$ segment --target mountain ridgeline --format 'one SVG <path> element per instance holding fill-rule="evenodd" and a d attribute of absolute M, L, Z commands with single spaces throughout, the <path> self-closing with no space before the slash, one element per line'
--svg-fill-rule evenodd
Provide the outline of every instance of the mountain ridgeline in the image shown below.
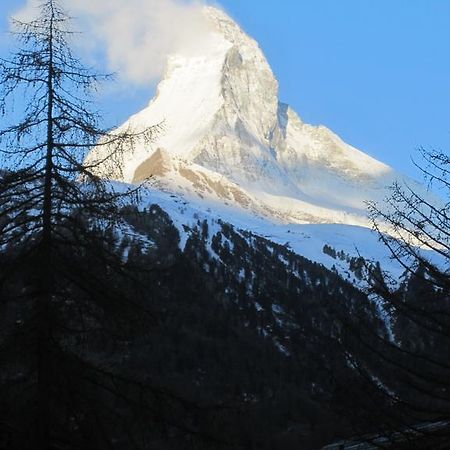
<path fill-rule="evenodd" d="M 115 172 L 101 164 L 109 148 L 97 148 L 88 157 L 89 162 L 99 162 L 98 174 L 107 173 L 119 181 L 138 182 L 147 180 L 157 186 L 187 197 L 209 199 L 220 204 L 226 202 L 244 210 L 288 223 L 337 223 L 368 226 L 365 201 L 370 200 L 381 201 L 387 193 L 386 187 L 396 180 L 404 181 L 405 177 L 379 161 L 345 143 L 335 134 L 324 126 L 315 126 L 304 123 L 293 109 L 278 99 L 278 83 L 261 49 L 227 14 L 217 8 L 205 7 L 202 11 L 209 28 L 200 45 L 194 50 L 181 49 L 168 57 L 166 72 L 157 89 L 157 93 L 146 108 L 130 117 L 118 130 L 140 130 L 152 125 L 161 124 L 161 131 L 153 143 L 141 142 L 124 154 L 119 169 Z M 417 186 L 412 180 L 407 180 L 411 186 Z"/>
<path fill-rule="evenodd" d="M 183 392 L 197 405 L 215 403 L 211 414 L 176 413 L 174 417 L 194 423 L 196 431 L 214 438 L 205 448 L 224 447 L 243 449 L 313 449 L 341 438 L 372 432 L 377 433 L 435 418 L 424 412 L 406 418 L 405 404 L 418 398 L 397 375 L 396 367 L 386 361 L 398 361 L 413 372 L 417 367 L 404 357 L 415 344 L 435 351 L 425 337 L 412 333 L 410 323 L 366 289 L 383 282 L 383 270 L 389 270 L 397 283 L 396 294 L 405 305 L 424 302 L 426 287 L 412 291 L 410 278 L 372 231 L 366 202 L 383 202 L 390 192 L 389 185 L 406 183 L 427 200 L 431 195 L 420 185 L 346 143 L 326 127 L 305 124 L 291 107 L 278 99 L 278 83 L 261 49 L 231 18 L 218 8 L 206 7 L 202 10 L 209 29 L 196 51 L 183 49 L 169 56 L 166 71 L 149 106 L 128 119 L 118 130 L 140 130 L 157 123 L 162 125 L 153 142 L 139 142 L 122 155 L 116 172 L 102 163 L 109 151 L 107 146 L 95 148 L 87 158 L 100 177 L 110 174 L 118 182 L 146 184 L 147 195 L 138 207 L 125 207 L 124 217 L 134 232 L 118 244 L 127 263 L 150 269 L 143 282 L 158 314 L 158 323 L 151 332 L 156 345 L 133 346 L 129 358 L 138 370 L 159 380 L 170 392 Z M 173 446 L 166 440 L 162 448 L 180 448 L 180 429 L 173 427 Z M 431 397 L 420 397 L 422 405 L 433 405 Z"/>

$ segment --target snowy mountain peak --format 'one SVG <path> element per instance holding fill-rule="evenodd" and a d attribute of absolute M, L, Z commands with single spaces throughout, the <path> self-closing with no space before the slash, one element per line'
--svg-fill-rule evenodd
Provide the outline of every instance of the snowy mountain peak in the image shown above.
<path fill-rule="evenodd" d="M 244 41 L 252 41 L 254 45 L 259 46 L 256 42 L 243 32 L 237 23 L 221 9 L 211 6 L 204 6 L 202 11 L 205 16 L 211 23 L 214 30 L 223 35 L 226 40 L 233 44 L 240 43 Z"/>
<path fill-rule="evenodd" d="M 229 203 L 284 222 L 319 222 L 367 225 L 365 200 L 381 200 L 386 194 L 385 187 L 398 177 L 389 167 L 347 144 L 325 127 L 305 124 L 291 108 L 278 100 L 278 83 L 260 47 L 222 10 L 212 7 L 204 7 L 203 12 L 210 25 L 199 45 L 194 49 L 183 49 L 169 56 L 165 76 L 158 86 L 156 95 L 146 108 L 130 118 L 123 126 L 138 129 L 163 122 L 164 130 L 151 145 L 142 143 L 123 156 L 122 171 L 114 177 L 129 182 L 139 182 L 151 176 L 151 181 L 164 189 L 188 196 Z M 95 150 L 88 158 L 94 158 L 109 150 L 103 148 Z"/>

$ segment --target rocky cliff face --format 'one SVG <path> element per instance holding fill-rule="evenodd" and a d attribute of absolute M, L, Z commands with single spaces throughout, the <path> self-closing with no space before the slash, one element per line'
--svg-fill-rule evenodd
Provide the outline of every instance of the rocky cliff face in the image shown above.
<path fill-rule="evenodd" d="M 144 110 L 131 117 L 123 126 L 139 129 L 163 122 L 163 131 L 152 144 L 141 144 L 124 156 L 122 164 L 122 175 L 117 172 L 112 177 L 129 182 L 141 181 L 151 176 L 153 183 L 180 194 L 199 196 L 222 202 L 232 202 L 236 205 L 285 222 L 341 223 L 367 225 L 365 200 L 381 200 L 386 194 L 385 187 L 400 177 L 389 167 L 348 145 L 326 127 L 305 124 L 291 108 L 278 100 L 278 83 L 267 61 L 257 43 L 243 32 L 237 24 L 221 10 L 206 6 L 203 10 L 211 25 L 200 48 L 169 56 L 166 73 L 159 85 L 156 96 Z M 89 158 L 94 158 L 107 149 L 93 151 Z M 231 191 L 240 193 L 236 196 L 223 194 Z"/>

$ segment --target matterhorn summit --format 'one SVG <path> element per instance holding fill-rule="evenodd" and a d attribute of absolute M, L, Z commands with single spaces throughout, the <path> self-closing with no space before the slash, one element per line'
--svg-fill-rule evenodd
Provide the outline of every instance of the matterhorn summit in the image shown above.
<path fill-rule="evenodd" d="M 280 102 L 278 96 L 278 83 L 261 49 L 225 12 L 213 7 L 204 7 L 203 11 L 208 23 L 208 30 L 196 49 L 187 48 L 168 56 L 166 72 L 158 86 L 156 95 L 145 109 L 134 115 L 122 126 L 137 130 L 162 123 L 162 130 L 153 143 L 140 143 L 123 156 L 122 170 L 112 176 L 122 181 L 134 183 L 145 181 L 176 194 L 225 203 L 286 223 L 341 223 L 367 226 L 365 200 L 382 200 L 387 194 L 386 187 L 400 176 L 387 166 L 345 143 L 326 127 L 305 124 L 288 105 Z M 101 158 L 107 148 L 93 150 L 89 159 Z"/>

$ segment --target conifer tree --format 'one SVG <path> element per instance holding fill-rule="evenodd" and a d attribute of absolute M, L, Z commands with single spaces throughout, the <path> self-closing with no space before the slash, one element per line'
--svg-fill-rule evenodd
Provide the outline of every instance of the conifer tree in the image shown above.
<path fill-rule="evenodd" d="M 374 229 L 378 232 L 381 242 L 387 246 L 393 258 L 404 270 L 403 280 L 393 280 L 378 267 L 370 271 L 371 291 L 383 302 L 390 317 L 393 335 L 390 340 L 376 339 L 376 357 L 379 361 L 381 370 L 378 382 L 387 398 L 397 408 L 390 408 L 389 415 L 396 419 L 393 423 L 396 429 L 412 431 L 409 435 L 417 448 L 441 448 L 442 442 L 447 442 L 450 434 L 450 366 L 449 361 L 450 331 L 450 158 L 445 152 L 421 149 L 422 164 L 416 164 L 435 197 L 418 190 L 416 186 L 397 183 L 391 187 L 391 194 L 384 205 L 369 202 L 369 210 Z"/>
<path fill-rule="evenodd" d="M 1 392 L 0 421 L 2 429 L 13 430 L 20 441 L 19 447 L 46 450 L 53 448 L 108 448 L 121 435 L 114 427 L 125 425 L 116 402 L 121 394 L 117 358 L 126 351 L 126 342 L 132 328 L 137 333 L 137 319 L 146 317 L 145 305 L 124 290 L 130 283 L 124 262 L 116 251 L 117 231 L 121 226 L 120 208 L 138 192 L 115 187 L 93 174 L 100 163 L 106 179 L 105 166 L 119 171 L 122 149 L 131 147 L 139 140 L 150 141 L 158 127 L 136 131 L 129 129 L 113 133 L 99 126 L 100 116 L 93 108 L 92 95 L 100 82 L 109 77 L 91 73 L 72 52 L 71 44 L 74 34 L 69 28 L 70 19 L 55 0 L 44 0 L 39 9 L 39 18 L 26 23 L 14 21 L 15 33 L 21 46 L 11 57 L 0 61 L 0 105 L 4 126 L 0 132 L 0 149 L 2 168 L 0 175 L 0 286 L 1 329 L 0 336 Z M 86 155 L 98 144 L 109 147 L 102 160 L 86 160 Z"/>

